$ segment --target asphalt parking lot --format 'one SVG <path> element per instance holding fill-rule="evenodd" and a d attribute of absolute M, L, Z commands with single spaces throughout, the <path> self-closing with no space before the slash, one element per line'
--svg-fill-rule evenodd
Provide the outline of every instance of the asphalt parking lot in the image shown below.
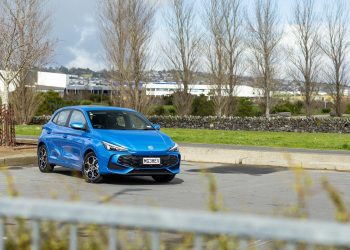
<path fill-rule="evenodd" d="M 219 194 L 222 198 L 225 209 L 231 212 L 248 213 L 267 215 L 283 215 L 298 202 L 294 188 L 295 173 L 285 168 L 249 166 L 245 165 L 241 166 L 203 163 L 183 162 L 181 174 L 169 184 L 157 184 L 149 177 L 126 177 L 116 176 L 108 178 L 104 184 L 87 184 L 78 173 L 62 168 L 56 168 L 54 173 L 46 174 L 40 173 L 35 165 L 27 166 L 11 167 L 7 170 L 0 171 L 0 196 L 8 196 L 8 176 L 13 176 L 13 185 L 21 197 L 70 200 L 79 200 L 100 203 L 106 202 L 118 205 L 126 205 L 166 207 L 185 209 L 206 210 L 208 206 L 208 193 L 209 185 L 208 178 L 203 174 L 202 170 L 213 174 L 217 182 Z M 335 215 L 335 210 L 326 193 L 322 188 L 320 183 L 323 178 L 327 178 L 338 190 L 350 209 L 350 172 L 342 172 L 311 170 L 306 172 L 312 180 L 312 185 L 308 199 L 308 209 L 312 218 L 323 219 L 333 219 Z"/>

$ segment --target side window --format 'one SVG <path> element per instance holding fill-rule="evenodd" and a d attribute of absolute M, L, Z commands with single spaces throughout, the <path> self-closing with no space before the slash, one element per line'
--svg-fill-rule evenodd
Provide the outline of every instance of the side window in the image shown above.
<path fill-rule="evenodd" d="M 126 126 L 126 124 L 125 119 L 123 115 L 118 115 L 116 119 L 117 126 L 120 128 L 125 128 Z"/>
<path fill-rule="evenodd" d="M 72 113 L 69 124 L 74 123 L 80 123 L 84 125 L 85 127 L 87 124 L 85 117 L 82 112 L 76 110 L 75 109 Z"/>
<path fill-rule="evenodd" d="M 130 114 L 130 118 L 133 129 L 145 129 L 145 124 L 143 120 L 141 118 L 134 114 Z"/>
<path fill-rule="evenodd" d="M 52 121 L 53 123 L 57 124 L 58 116 L 59 118 L 60 113 L 56 114 Z"/>
<path fill-rule="evenodd" d="M 69 116 L 70 112 L 70 110 L 63 110 L 65 111 L 61 111 L 57 116 L 57 119 L 55 116 L 54 121 L 55 123 L 60 126 L 66 126 L 67 120 Z"/>

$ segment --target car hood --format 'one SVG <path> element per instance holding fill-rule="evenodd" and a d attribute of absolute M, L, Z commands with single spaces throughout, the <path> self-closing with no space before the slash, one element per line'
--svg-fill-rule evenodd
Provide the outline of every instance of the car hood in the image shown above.
<path fill-rule="evenodd" d="M 99 139 L 106 142 L 119 145 L 126 147 L 131 151 L 165 151 L 172 147 L 174 143 L 168 136 L 157 130 L 95 130 L 94 132 Z"/>

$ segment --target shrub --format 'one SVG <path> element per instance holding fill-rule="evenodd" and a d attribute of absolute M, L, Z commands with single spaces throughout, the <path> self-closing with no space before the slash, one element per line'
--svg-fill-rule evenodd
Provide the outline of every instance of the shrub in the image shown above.
<path fill-rule="evenodd" d="M 166 113 L 166 115 L 174 116 L 176 115 L 176 111 L 173 105 L 168 105 L 164 106 Z"/>
<path fill-rule="evenodd" d="M 157 105 L 152 107 L 148 114 L 152 116 L 154 115 L 157 116 L 175 116 L 176 114 L 175 108 L 171 105 Z"/>
<path fill-rule="evenodd" d="M 348 104 L 347 105 L 345 111 L 346 114 L 350 114 L 350 103 Z"/>
<path fill-rule="evenodd" d="M 176 110 L 177 114 L 182 116 L 186 115 L 190 115 L 193 107 L 192 104 L 193 104 L 194 96 L 186 92 L 182 91 L 178 91 L 173 94 L 173 104 Z"/>
<path fill-rule="evenodd" d="M 209 100 L 208 99 L 205 95 L 201 95 L 196 97 L 195 97 L 192 104 L 192 112 L 191 114 L 195 116 L 214 116 L 215 114 L 214 105 L 213 101 Z"/>
<path fill-rule="evenodd" d="M 64 102 L 64 106 L 73 106 L 80 105 L 80 101 L 76 100 L 65 100 Z"/>
<path fill-rule="evenodd" d="M 236 116 L 241 117 L 250 117 L 261 116 L 262 113 L 259 107 L 254 104 L 250 98 L 239 98 L 237 107 Z"/>
<path fill-rule="evenodd" d="M 164 116 L 166 113 L 166 111 L 164 107 L 162 106 L 157 106 L 151 111 L 151 115 L 153 115 Z"/>
<path fill-rule="evenodd" d="M 35 114 L 39 116 L 44 115 L 50 115 L 56 110 L 65 106 L 67 105 L 62 97 L 60 97 L 59 93 L 53 91 L 49 91 L 45 93 L 40 93 L 40 95 L 43 100 L 39 107 L 37 113 Z"/>
<path fill-rule="evenodd" d="M 80 105 L 91 105 L 92 103 L 92 101 L 88 100 L 82 100 L 81 102 L 80 100 Z"/>
<path fill-rule="evenodd" d="M 294 115 L 299 115 L 302 113 L 303 103 L 300 101 L 295 102 L 297 103 L 293 103 L 289 101 L 283 101 L 285 102 L 280 102 L 272 109 L 272 113 L 277 114 L 275 113 L 285 112 L 289 112 L 293 114 Z"/>
<path fill-rule="evenodd" d="M 163 99 L 165 105 L 173 105 L 173 95 L 169 95 L 171 96 L 164 96 Z"/>
<path fill-rule="evenodd" d="M 331 109 L 329 108 L 324 108 L 321 110 L 322 114 L 329 114 L 331 111 Z"/>

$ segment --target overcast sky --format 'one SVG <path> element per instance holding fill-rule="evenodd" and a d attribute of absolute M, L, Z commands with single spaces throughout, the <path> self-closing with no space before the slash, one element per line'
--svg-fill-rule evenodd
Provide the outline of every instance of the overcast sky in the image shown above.
<path fill-rule="evenodd" d="M 101 46 L 98 32 L 97 9 L 98 2 L 103 0 L 49 0 L 49 7 L 52 13 L 53 27 L 52 36 L 58 40 L 53 66 L 58 66 L 63 65 L 69 67 L 88 67 L 95 70 L 104 69 L 106 65 L 103 58 L 103 50 Z M 279 5 L 279 9 L 282 22 L 287 22 L 291 13 L 293 0 L 277 0 Z M 242 0 L 249 10 L 253 0 Z M 166 8 L 166 4 L 161 4 L 159 8 L 161 13 Z M 162 36 L 159 29 L 155 34 L 156 38 Z M 315 0 L 319 7 L 324 0 Z M 161 14 L 157 15 L 158 22 L 161 22 Z M 162 2 L 166 2 L 166 0 L 159 0 Z M 202 0 L 197 0 L 200 4 Z M 149 0 L 153 2 L 158 0 Z M 158 46 L 156 43 L 154 46 Z"/>

